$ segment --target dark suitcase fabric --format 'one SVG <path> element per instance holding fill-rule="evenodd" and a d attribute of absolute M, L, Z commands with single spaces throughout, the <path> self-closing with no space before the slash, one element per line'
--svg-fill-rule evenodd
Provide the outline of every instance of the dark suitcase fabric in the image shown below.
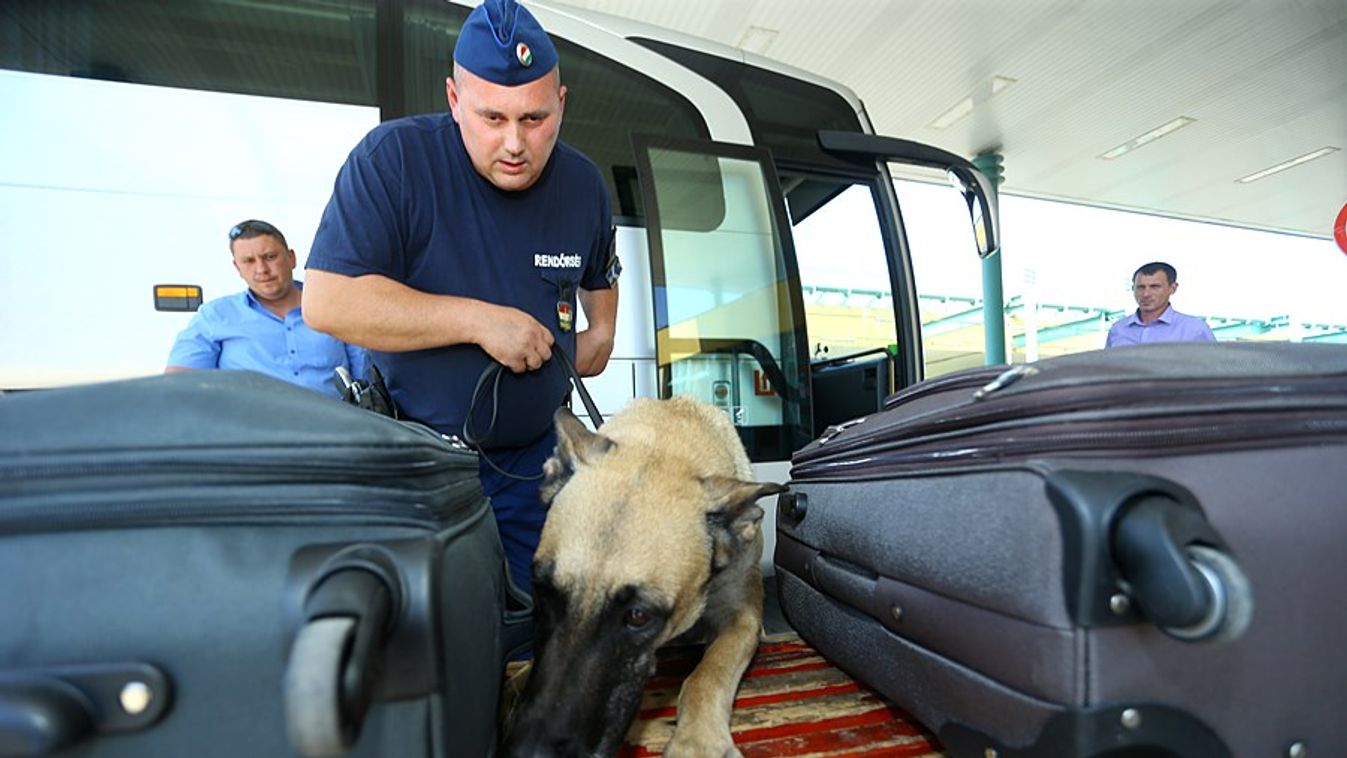
<path fill-rule="evenodd" d="M 286 675 L 296 634 L 309 617 L 340 615 L 345 595 L 316 610 L 317 586 L 344 570 L 380 578 L 380 596 L 388 599 L 387 622 L 370 624 L 381 639 L 369 666 L 373 702 L 360 720 L 359 689 L 332 684 L 361 728 L 351 756 L 488 755 L 493 752 L 498 690 L 506 652 L 504 559 L 488 503 L 480 491 L 475 454 L 426 428 L 398 422 L 260 375 L 225 371 L 199 372 L 0 396 L 0 668 L 0 756 L 41 748 L 62 756 L 294 756 L 287 736 Z M 142 723 L 117 710 L 119 689 L 88 680 L 91 668 L 148 665 L 163 675 Z M 93 717 L 63 716 L 74 725 L 68 734 L 42 727 L 42 714 L 68 706 L 71 685 Z"/>
<path fill-rule="evenodd" d="M 1347 697 L 1347 606 L 1337 601 L 1347 572 L 1341 549 L 1347 521 L 1347 346 L 1252 344 L 1172 344 L 1063 356 L 1022 367 L 973 370 L 922 383 L 888 399 L 885 411 L 830 430 L 794 457 L 790 492 L 779 503 L 776 561 L 782 609 L 801 637 L 923 720 L 954 755 L 1100 755 L 1151 748 L 1182 756 L 1251 755 L 1347 755 L 1347 723 L 1339 715 Z M 1202 625 L 1164 623 L 1183 576 L 1158 569 L 1170 554 L 1137 553 L 1167 529 L 1177 530 L 1178 563 L 1195 577 L 1214 567 L 1219 579 L 1247 579 L 1247 586 L 1198 583 L 1213 609 L 1224 587 L 1229 613 L 1252 609 L 1252 619 L 1227 618 L 1207 639 L 1181 639 Z"/>

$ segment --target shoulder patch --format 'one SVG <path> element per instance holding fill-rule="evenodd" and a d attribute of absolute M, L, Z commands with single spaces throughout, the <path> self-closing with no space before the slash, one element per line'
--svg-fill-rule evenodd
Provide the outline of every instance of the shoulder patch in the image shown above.
<path fill-rule="evenodd" d="M 616 251 L 616 231 L 614 226 L 610 231 L 608 254 L 605 266 L 605 277 L 610 287 L 615 285 L 622 271 L 622 267 Z"/>

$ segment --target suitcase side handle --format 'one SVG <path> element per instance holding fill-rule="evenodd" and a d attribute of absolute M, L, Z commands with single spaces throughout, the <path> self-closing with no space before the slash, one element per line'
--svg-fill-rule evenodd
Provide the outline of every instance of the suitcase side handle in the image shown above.
<path fill-rule="evenodd" d="M 6 758 L 51 755 L 72 747 L 97 734 L 135 731 L 151 727 L 168 711 L 170 688 L 168 677 L 156 667 L 142 663 L 120 663 L 65 666 L 23 671 L 0 672 L 0 755 Z"/>

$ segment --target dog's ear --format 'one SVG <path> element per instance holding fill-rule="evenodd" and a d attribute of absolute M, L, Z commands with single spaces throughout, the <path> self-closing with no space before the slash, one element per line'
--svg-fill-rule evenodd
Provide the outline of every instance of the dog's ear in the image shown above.
<path fill-rule="evenodd" d="M 572 468 L 577 464 L 586 464 L 591 463 L 615 446 L 614 441 L 590 431 L 569 409 L 563 406 L 556 411 L 555 418 L 558 440 L 556 451 L 556 457 L 560 458 Z"/>
<path fill-rule="evenodd" d="M 543 464 L 544 480 L 540 488 L 540 496 L 543 502 L 549 504 L 574 473 L 577 466 L 592 463 L 615 446 L 614 442 L 591 431 L 567 408 L 563 406 L 557 410 L 554 416 L 557 434 L 557 445 L 553 455 Z"/>
<path fill-rule="evenodd" d="M 753 542 L 759 529 L 764 510 L 755 503 L 761 497 L 787 491 L 786 487 L 780 484 L 751 482 L 723 476 L 714 476 L 701 479 L 701 485 L 711 504 L 707 511 L 707 520 L 713 547 L 713 570 L 719 570 L 727 566 L 740 549 Z"/>

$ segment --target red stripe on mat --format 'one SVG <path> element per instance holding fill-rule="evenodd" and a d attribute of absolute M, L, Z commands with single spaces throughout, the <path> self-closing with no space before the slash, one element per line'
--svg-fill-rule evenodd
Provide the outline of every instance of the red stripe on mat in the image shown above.
<path fill-rule="evenodd" d="M 874 756 L 913 757 L 933 754 L 932 746 L 908 725 L 888 720 L 879 723 L 823 732 L 813 732 L 779 739 L 748 744 L 738 743 L 744 758 L 766 758 L 778 756 L 794 756 L 824 754 L 838 758 L 842 756 Z"/>
<path fill-rule="evenodd" d="M 757 655 L 760 657 L 776 654 L 783 651 L 805 651 L 814 655 L 814 651 L 806 645 L 800 642 L 765 642 L 760 647 Z"/>
<path fill-rule="evenodd" d="M 832 666 L 826 662 L 820 661 L 811 663 L 792 666 L 788 666 L 759 669 L 751 669 L 745 675 L 745 677 L 752 678 L 778 676 L 795 673 L 824 670 L 832 668 Z"/>
<path fill-rule="evenodd" d="M 736 699 L 735 708 L 748 708 L 771 704 L 779 703 L 860 691 L 860 685 L 854 682 L 847 683 L 808 690 L 792 691 L 754 696 L 748 696 Z"/>
<path fill-rule="evenodd" d="M 813 670 L 820 667 L 828 667 L 823 663 L 812 663 L 808 665 L 814 668 L 792 669 L 781 667 L 783 663 L 794 660 L 811 659 L 819 659 L 818 653 L 805 645 L 794 643 L 788 644 L 777 643 L 764 645 L 755 657 L 750 667 L 750 675 L 762 676 L 772 674 L 752 673 L 759 670 L 774 671 Z M 695 652 L 678 651 L 660 659 L 657 664 L 656 671 L 650 682 L 658 686 L 667 686 L 669 678 L 679 682 L 688 675 L 700 659 Z"/>
<path fill-rule="evenodd" d="M 744 678 L 757 678 L 781 676 L 799 673 L 828 670 L 832 668 L 831 664 L 824 661 L 813 662 L 788 666 L 781 666 L 762 668 L 751 668 L 745 673 Z M 681 682 L 691 671 L 693 667 L 690 662 L 686 667 L 679 670 L 662 671 L 648 681 L 647 688 L 660 689 L 681 686 Z"/>
<path fill-rule="evenodd" d="M 895 714 L 886 706 L 861 714 L 812 722 L 786 724 L 734 733 L 733 738 L 745 758 L 766 758 L 770 756 L 794 756 L 818 754 L 825 751 L 848 750 L 844 755 L 924 756 L 940 754 L 920 729 L 904 721 L 895 720 Z M 649 758 L 663 753 L 640 746 L 628 746 L 619 751 L 619 758 Z M 892 742 L 901 739 L 908 740 L 903 744 L 875 744 Z"/>
<path fill-rule="evenodd" d="M 860 691 L 860 685 L 854 682 L 805 690 L 795 690 L 764 695 L 740 697 L 734 701 L 734 708 L 750 708 L 759 706 Z M 638 719 L 649 720 L 659 718 L 673 718 L 676 714 L 676 706 L 670 706 L 639 711 Z"/>
<path fill-rule="evenodd" d="M 808 756 L 815 758 L 916 758 L 920 756 L 940 758 L 943 754 L 937 741 L 901 709 L 833 667 L 813 649 L 796 638 L 762 644 L 745 676 L 746 683 L 735 703 L 736 719 L 749 728 L 731 732 L 745 758 Z M 685 649 L 661 652 L 659 675 L 648 682 L 647 691 L 659 706 L 641 711 L 636 722 L 643 728 L 633 728 L 632 738 L 641 742 L 624 745 L 619 758 L 647 758 L 660 755 L 676 718 L 676 698 L 684 677 L 695 665 L 700 655 Z"/>
<path fill-rule="evenodd" d="M 824 734 L 833 731 L 868 725 L 891 723 L 895 729 L 901 729 L 906 736 L 915 736 L 921 733 L 918 729 L 904 721 L 895 721 L 896 714 L 891 711 L 889 707 L 885 706 L 870 711 L 854 715 L 801 723 L 790 723 L 738 732 L 733 734 L 736 744 L 742 745 L 790 736 Z"/>

